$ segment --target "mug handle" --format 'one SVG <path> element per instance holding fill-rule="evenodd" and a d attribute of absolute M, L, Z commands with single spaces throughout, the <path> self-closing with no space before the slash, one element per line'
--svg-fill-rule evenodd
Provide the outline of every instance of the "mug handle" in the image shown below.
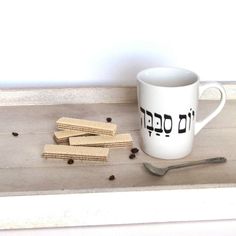
<path fill-rule="evenodd" d="M 214 88 L 218 89 L 221 95 L 220 103 L 214 111 L 205 118 L 203 120 L 197 121 L 196 120 L 195 127 L 195 135 L 198 134 L 201 129 L 210 121 L 220 113 L 220 112 L 223 108 L 225 104 L 226 100 L 226 94 L 225 90 L 221 84 L 216 82 L 211 82 L 213 83 L 208 83 L 201 85 L 200 84 L 199 91 L 199 98 L 203 93 L 204 91 L 210 88 Z"/>

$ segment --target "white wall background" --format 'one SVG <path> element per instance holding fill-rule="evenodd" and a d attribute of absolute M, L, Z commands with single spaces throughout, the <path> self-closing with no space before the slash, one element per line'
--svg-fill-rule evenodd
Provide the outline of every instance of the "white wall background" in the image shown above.
<path fill-rule="evenodd" d="M 134 86 L 136 73 L 144 68 L 163 65 L 184 67 L 196 71 L 200 76 L 201 80 L 216 80 L 223 81 L 236 80 L 235 60 L 236 50 L 236 26 L 235 1 L 231 0 L 162 0 L 116 0 L 33 0 L 0 0 L 0 88 L 17 87 L 106 86 L 116 85 L 121 86 Z"/>

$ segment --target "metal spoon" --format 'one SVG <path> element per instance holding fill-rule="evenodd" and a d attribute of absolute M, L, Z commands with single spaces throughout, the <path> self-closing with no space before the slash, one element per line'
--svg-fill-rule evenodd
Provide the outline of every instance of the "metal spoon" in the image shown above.
<path fill-rule="evenodd" d="M 180 164 L 174 165 L 173 165 L 166 167 L 162 168 L 156 167 L 149 163 L 143 163 L 143 164 L 148 171 L 155 175 L 160 176 L 164 176 L 169 170 L 174 169 L 186 167 L 198 165 L 205 164 L 222 163 L 226 162 L 227 159 L 223 157 L 215 157 L 217 158 L 212 158 L 195 161 L 192 161 Z"/>

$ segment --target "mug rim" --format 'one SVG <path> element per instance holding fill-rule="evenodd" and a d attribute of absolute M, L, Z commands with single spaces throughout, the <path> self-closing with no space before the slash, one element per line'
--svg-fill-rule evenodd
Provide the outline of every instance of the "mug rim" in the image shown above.
<path fill-rule="evenodd" d="M 184 68 L 178 67 L 171 67 L 165 66 L 161 66 L 159 67 L 153 67 L 145 69 L 139 72 L 136 77 L 139 82 L 144 84 L 145 85 L 153 87 L 168 88 L 178 88 L 191 86 L 199 82 L 199 78 L 198 75 L 194 72 L 190 70 Z M 195 77 L 195 80 L 192 82 L 187 83 L 189 84 L 183 85 L 171 86 L 159 85 L 155 85 L 151 83 L 149 83 L 142 78 L 140 77 L 145 73 L 146 73 L 150 71 L 163 70 L 173 70 L 178 71 L 187 72 L 191 74 Z"/>

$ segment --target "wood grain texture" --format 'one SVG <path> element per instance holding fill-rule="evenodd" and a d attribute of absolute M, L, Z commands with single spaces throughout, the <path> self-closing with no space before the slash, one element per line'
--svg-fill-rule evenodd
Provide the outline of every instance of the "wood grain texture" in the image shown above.
<path fill-rule="evenodd" d="M 0 90 L 0 106 L 6 106 L 39 105 L 72 104 L 76 104 L 109 103 L 133 103 L 137 101 L 136 94 L 136 87 L 101 87 L 99 88 L 55 88 L 49 89 L 45 88 L 31 89 L 5 89 Z M 233 82 L 222 82 L 227 94 L 227 99 L 236 99 L 236 84 Z M 219 92 L 215 89 L 208 89 L 203 95 L 200 99 L 208 100 L 212 100 L 219 99 Z"/>
<path fill-rule="evenodd" d="M 64 115 L 70 117 L 76 117 L 86 119 L 101 121 L 105 121 L 107 117 L 112 117 L 112 121 L 117 125 L 117 133 L 120 133 L 132 130 L 137 130 L 139 127 L 139 117 L 137 104 L 122 104 L 88 104 L 54 105 L 26 106 L 0 106 L 0 118 L 2 122 L 0 122 L 0 133 L 8 133 L 14 131 L 18 131 L 20 134 L 25 133 L 35 133 L 54 132 L 56 129 L 56 120 Z M 208 124 L 206 128 L 231 128 L 236 127 L 236 116 L 235 101 L 228 100 L 222 112 Z M 213 101 L 200 101 L 197 115 L 199 120 L 211 112 L 217 105 L 219 101 Z"/>
<path fill-rule="evenodd" d="M 131 190 L 135 187 L 140 189 L 144 188 L 181 189 L 183 185 L 195 188 L 213 187 L 217 185 L 228 186 L 236 186 L 236 148 L 235 144 L 236 136 L 236 101 L 228 101 L 223 111 L 197 135 L 194 144 L 193 152 L 186 158 L 179 160 L 171 160 L 169 161 L 151 158 L 141 151 L 140 147 L 139 124 L 139 120 L 137 108 L 137 104 L 90 104 L 39 106 L 6 106 L 0 107 L 0 148 L 1 152 L 0 165 L 0 194 L 9 195 L 19 192 L 23 195 L 39 191 L 50 193 L 50 191 L 93 191 L 98 192 L 103 190 L 112 191 L 116 189 L 123 190 Z M 53 136 L 55 129 L 55 123 L 58 118 L 64 116 L 68 116 L 101 121 L 105 121 L 106 117 L 112 117 L 113 122 L 117 124 L 119 132 L 124 132 L 131 133 L 134 141 L 134 146 L 138 147 L 140 151 L 135 159 L 129 160 L 130 148 L 110 150 L 107 163 L 89 163 L 85 161 L 77 161 L 72 165 L 67 165 L 66 161 L 62 160 L 46 160 L 41 157 L 44 145 L 48 143 L 54 143 Z M 185 161 L 195 160 L 223 155 L 228 159 L 228 163 L 212 166 L 206 166 L 187 168 L 183 171 L 179 170 L 171 171 L 164 178 L 158 178 L 149 174 L 142 166 L 142 162 L 148 161 L 156 165 L 163 166 L 178 163 Z M 217 105 L 217 101 L 202 101 L 200 104 L 198 118 L 205 116 L 212 109 Z M 108 178 L 113 173 L 116 177 L 116 181 L 109 181 Z M 19 136 L 15 137 L 10 133 L 14 131 L 18 132 Z"/>

